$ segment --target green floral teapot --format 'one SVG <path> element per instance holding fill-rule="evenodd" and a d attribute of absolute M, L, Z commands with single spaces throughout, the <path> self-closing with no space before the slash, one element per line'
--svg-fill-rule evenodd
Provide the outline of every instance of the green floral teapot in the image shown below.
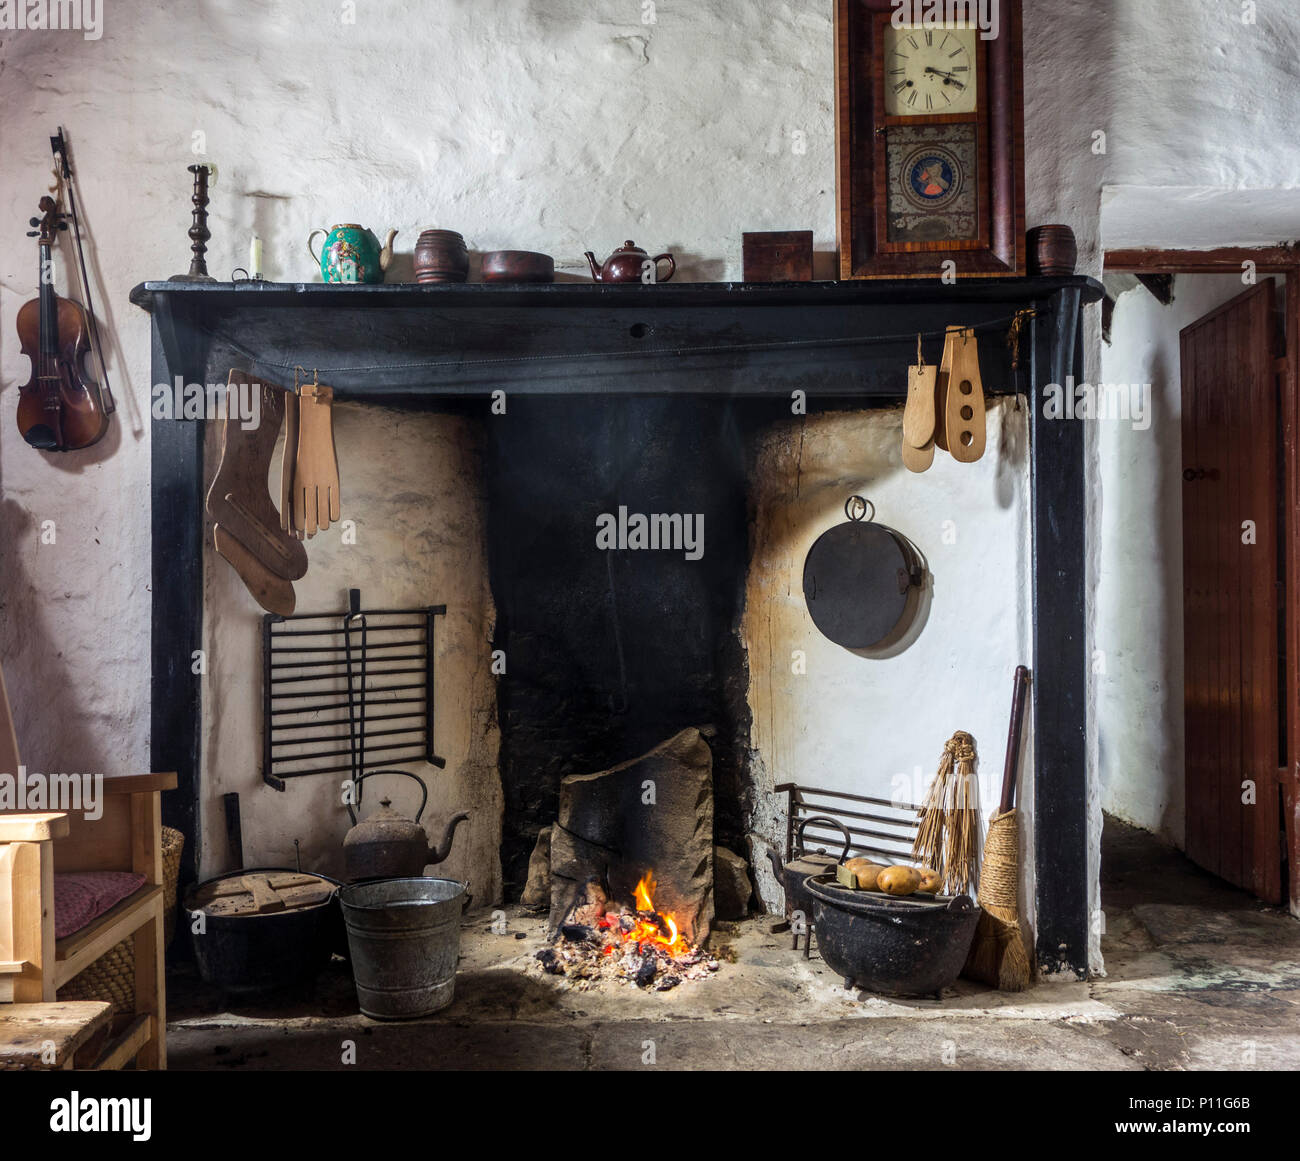
<path fill-rule="evenodd" d="M 359 224 L 339 224 L 328 229 L 320 228 L 312 230 L 308 240 L 309 253 L 319 263 L 323 280 L 329 283 L 381 283 L 392 257 L 392 242 L 398 230 L 390 228 L 382 248 L 374 233 Z M 318 255 L 311 247 L 317 234 L 327 235 Z"/>

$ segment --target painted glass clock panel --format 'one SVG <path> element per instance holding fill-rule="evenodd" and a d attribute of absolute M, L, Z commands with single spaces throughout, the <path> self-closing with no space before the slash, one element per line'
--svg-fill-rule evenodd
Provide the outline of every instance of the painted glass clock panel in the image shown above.
<path fill-rule="evenodd" d="M 885 113 L 890 116 L 929 116 L 945 114 L 969 114 L 978 111 L 978 32 L 975 28 L 906 26 L 898 27 L 890 23 L 884 26 L 883 58 Z"/>
<path fill-rule="evenodd" d="M 890 126 L 886 131 L 885 153 L 887 172 L 887 243 L 940 243 L 975 242 L 979 240 L 978 141 L 975 124 L 909 124 Z"/>

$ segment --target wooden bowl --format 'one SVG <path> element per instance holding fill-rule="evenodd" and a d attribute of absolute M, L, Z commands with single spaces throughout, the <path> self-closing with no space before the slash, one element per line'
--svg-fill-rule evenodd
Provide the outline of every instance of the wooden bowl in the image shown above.
<path fill-rule="evenodd" d="M 534 252 L 511 250 L 484 252 L 481 263 L 482 279 L 485 283 L 549 283 L 554 281 L 554 260 L 550 255 Z"/>

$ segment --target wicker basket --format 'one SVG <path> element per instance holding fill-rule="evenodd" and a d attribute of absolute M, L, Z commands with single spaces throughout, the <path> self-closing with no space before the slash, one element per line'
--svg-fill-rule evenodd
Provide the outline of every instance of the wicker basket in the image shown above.
<path fill-rule="evenodd" d="M 62 987 L 57 994 L 59 1001 L 96 1000 L 111 1003 L 114 1016 L 135 1011 L 134 940 L 132 936 L 120 942 Z M 184 842 L 184 834 L 172 828 L 162 827 L 164 909 L 164 947 L 169 945 L 175 933 L 179 868 Z"/>

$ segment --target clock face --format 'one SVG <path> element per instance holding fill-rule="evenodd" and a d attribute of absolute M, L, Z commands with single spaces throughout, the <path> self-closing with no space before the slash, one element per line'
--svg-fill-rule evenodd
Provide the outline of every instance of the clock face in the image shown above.
<path fill-rule="evenodd" d="M 885 82 L 885 113 L 892 116 L 923 116 L 941 114 L 968 114 L 977 111 L 977 30 L 973 28 L 915 27 L 896 27 L 891 23 L 884 27 L 883 69 Z"/>

